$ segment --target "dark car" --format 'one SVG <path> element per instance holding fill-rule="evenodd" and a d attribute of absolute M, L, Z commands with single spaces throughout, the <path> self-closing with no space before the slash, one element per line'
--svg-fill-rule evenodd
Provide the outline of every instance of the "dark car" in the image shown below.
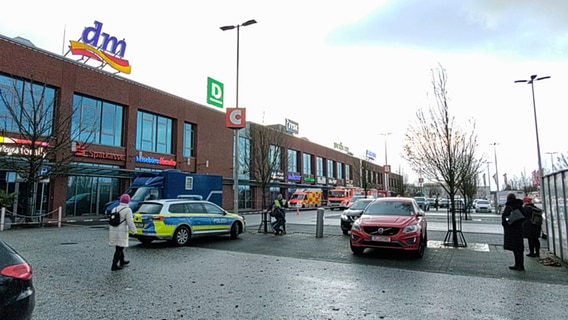
<path fill-rule="evenodd" d="M 351 249 L 354 254 L 362 254 L 366 248 L 391 249 L 408 251 L 418 258 L 422 258 L 427 246 L 427 223 L 424 211 L 420 209 L 414 198 L 392 197 L 377 199 L 369 204 L 363 211 L 361 217 L 354 222 L 351 231 L 350 245 Z"/>
<path fill-rule="evenodd" d="M 27 319 L 31 319 L 35 304 L 35 290 L 32 279 L 33 278 L 31 265 L 9 245 L 0 238 L 0 319 L 20 320 Z"/>
<path fill-rule="evenodd" d="M 343 232 L 346 236 L 351 229 L 353 222 L 359 218 L 366 206 L 374 200 L 374 198 L 363 198 L 354 202 L 350 207 L 343 211 L 340 220 L 340 226 Z"/>

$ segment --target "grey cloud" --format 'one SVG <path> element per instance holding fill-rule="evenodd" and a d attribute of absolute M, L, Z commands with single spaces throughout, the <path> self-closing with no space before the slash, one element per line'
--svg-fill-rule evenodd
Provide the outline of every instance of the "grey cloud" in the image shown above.
<path fill-rule="evenodd" d="M 371 44 L 412 47 L 453 52 L 489 51 L 512 56 L 536 58 L 557 58 L 568 54 L 568 19 L 565 18 L 568 13 L 568 1 L 558 0 L 543 1 L 511 0 L 398 0 L 389 2 L 357 23 L 334 31 L 328 39 L 331 44 L 338 45 Z"/>

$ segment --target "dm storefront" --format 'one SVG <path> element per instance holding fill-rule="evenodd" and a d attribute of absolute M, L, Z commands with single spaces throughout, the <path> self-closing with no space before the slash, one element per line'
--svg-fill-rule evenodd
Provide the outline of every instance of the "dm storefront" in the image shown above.
<path fill-rule="evenodd" d="M 233 209 L 233 131 L 226 127 L 225 114 L 222 110 L 198 104 L 58 55 L 0 36 L 0 89 L 13 97 L 22 97 L 19 101 L 24 105 L 39 98 L 37 93 L 41 92 L 42 106 L 55 120 L 70 117 L 70 129 L 65 131 L 65 140 L 69 142 L 60 152 L 49 156 L 44 170 L 52 174 L 57 163 L 68 161 L 68 171 L 59 175 L 52 175 L 36 184 L 36 211 L 51 212 L 61 207 L 66 217 L 100 215 L 107 202 L 118 197 L 130 184 L 133 174 L 138 171 L 156 171 L 170 169 L 196 173 L 220 175 L 224 177 L 223 207 L 229 210 Z M 277 193 L 289 193 L 296 188 L 319 185 L 325 190 L 337 185 L 359 184 L 356 166 L 361 160 L 341 152 L 290 135 L 290 146 L 282 150 L 281 171 L 274 173 L 275 179 L 271 191 L 274 197 Z M 262 209 L 262 194 L 258 186 L 241 171 L 239 187 L 239 209 Z M 9 120 L 6 102 L 0 102 L 0 129 L 5 137 L 21 138 L 20 130 Z M 10 170 L 0 169 L 0 190 L 13 192 L 26 183 Z M 26 149 L 16 143 L 2 144 L 4 148 Z M 241 136 L 241 150 L 245 150 L 248 142 Z M 380 167 L 374 165 L 375 176 L 379 176 Z M 54 139 L 50 139 L 50 148 L 56 145 Z"/>

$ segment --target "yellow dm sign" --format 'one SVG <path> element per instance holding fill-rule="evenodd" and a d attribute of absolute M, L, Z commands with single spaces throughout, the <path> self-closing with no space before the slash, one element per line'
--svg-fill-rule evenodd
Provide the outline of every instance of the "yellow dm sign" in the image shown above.
<path fill-rule="evenodd" d="M 103 24 L 95 20 L 94 27 L 86 27 L 83 32 L 81 37 L 81 41 L 70 41 L 70 49 L 72 54 L 85 56 L 106 63 L 116 70 L 127 74 L 131 74 L 131 66 L 129 65 L 129 61 L 124 59 L 126 44 L 125 40 L 119 40 L 115 37 L 101 31 Z"/>

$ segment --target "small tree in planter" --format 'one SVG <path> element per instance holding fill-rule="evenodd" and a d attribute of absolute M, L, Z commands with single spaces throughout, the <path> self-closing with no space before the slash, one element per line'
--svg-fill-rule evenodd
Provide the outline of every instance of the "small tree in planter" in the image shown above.
<path fill-rule="evenodd" d="M 9 208 L 13 206 L 15 199 L 15 197 L 16 193 L 7 193 L 6 191 L 2 190 L 0 190 L 0 209 L 3 208 Z"/>

